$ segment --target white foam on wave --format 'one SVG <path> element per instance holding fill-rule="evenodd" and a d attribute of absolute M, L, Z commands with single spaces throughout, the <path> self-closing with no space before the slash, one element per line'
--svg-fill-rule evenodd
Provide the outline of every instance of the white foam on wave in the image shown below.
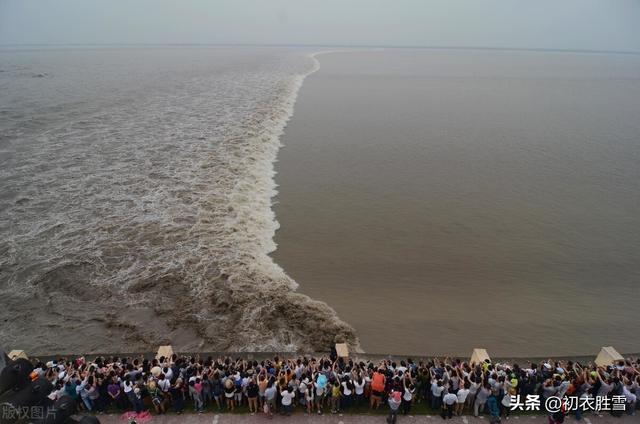
<path fill-rule="evenodd" d="M 319 70 L 320 64 L 316 57 L 320 52 L 307 55 L 313 62 L 311 68 L 303 74 L 294 76 L 289 83 L 280 104 L 274 107 L 263 133 L 257 135 L 235 143 L 230 143 L 225 154 L 229 168 L 218 169 L 219 176 L 230 171 L 233 175 L 228 178 L 237 180 L 229 195 L 229 213 L 223 213 L 225 234 L 221 234 L 224 239 L 232 240 L 236 248 L 229 261 L 221 264 L 221 270 L 232 276 L 231 281 L 239 277 L 264 275 L 267 280 L 283 282 L 292 289 L 298 288 L 297 283 L 286 275 L 282 268 L 273 261 L 269 254 L 276 250 L 274 236 L 279 226 L 272 207 L 272 200 L 277 194 L 274 165 L 276 161 L 278 152 L 282 145 L 280 139 L 289 120 L 293 115 L 298 94 L 306 77 Z M 226 258 L 229 251 L 225 245 L 218 252 L 220 258 Z M 238 176 L 237 170 L 243 170 Z"/>
<path fill-rule="evenodd" d="M 299 52 L 171 50 L 181 58 L 166 57 L 164 52 L 101 52 L 118 56 L 111 62 L 102 57 L 93 64 L 82 56 L 83 67 L 72 67 L 74 57 L 46 68 L 54 76 L 36 87 L 13 78 L 0 105 L 13 118 L 0 125 L 9 143 L 0 174 L 5 184 L 0 192 L 0 207 L 6 212 L 0 218 L 0 293 L 7 307 L 0 313 L 0 318 L 12 317 L 11 324 L 0 329 L 0 336 L 41 351 L 132 350 L 145 349 L 149 344 L 170 342 L 189 350 L 292 350 L 298 348 L 325 349 L 336 335 L 358 346 L 354 331 L 326 305 L 295 292 L 297 285 L 268 255 L 276 248 L 273 238 L 278 225 L 271 206 L 276 190 L 274 166 L 284 128 L 292 115 L 298 92 L 305 78 L 320 68 L 316 53 L 302 59 Z M 42 311 L 32 319 L 18 320 L 27 302 Z M 131 68 L 122 68 L 119 63 L 131 54 L 148 55 Z M 54 339 L 50 328 L 62 330 Z"/>

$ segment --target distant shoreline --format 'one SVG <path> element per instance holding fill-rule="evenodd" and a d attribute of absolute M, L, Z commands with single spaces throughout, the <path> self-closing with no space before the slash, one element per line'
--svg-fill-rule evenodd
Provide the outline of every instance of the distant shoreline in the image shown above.
<path fill-rule="evenodd" d="M 342 48 L 346 49 L 357 48 L 407 49 L 426 50 L 469 50 L 473 51 L 546 52 L 592 54 L 607 54 L 640 55 L 640 51 L 614 50 L 571 49 L 535 47 L 527 47 L 505 46 L 501 47 L 481 46 L 455 46 L 437 45 L 433 46 L 413 45 L 394 45 L 356 44 L 352 45 L 342 44 L 275 44 L 231 43 L 26 43 L 22 44 L 0 43 L 0 48 L 13 47 L 21 48 L 30 47 L 46 48 L 77 47 L 119 48 L 128 47 L 132 48 L 147 47 L 248 47 L 283 48 Z"/>

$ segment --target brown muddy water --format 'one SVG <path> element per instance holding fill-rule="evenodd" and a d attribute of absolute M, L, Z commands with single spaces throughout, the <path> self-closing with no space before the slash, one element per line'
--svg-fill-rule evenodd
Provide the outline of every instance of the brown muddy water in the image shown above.
<path fill-rule="evenodd" d="M 607 344 L 629 352 L 639 350 L 637 305 L 640 298 L 640 57 L 636 55 L 490 51 L 384 50 L 319 54 L 320 70 L 305 79 L 276 164 L 278 191 L 274 213 L 281 226 L 275 237 L 278 248 L 272 257 L 300 286 L 299 291 L 331 305 L 342 319 L 355 327 L 364 350 L 371 353 L 466 354 L 474 347 L 485 347 L 495 355 L 529 356 L 590 354 Z"/>

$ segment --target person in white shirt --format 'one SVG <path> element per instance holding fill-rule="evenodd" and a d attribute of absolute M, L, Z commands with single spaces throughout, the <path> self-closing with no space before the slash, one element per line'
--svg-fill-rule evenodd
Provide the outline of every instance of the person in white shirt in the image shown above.
<path fill-rule="evenodd" d="M 440 408 L 442 399 L 442 394 L 445 388 L 442 381 L 435 378 L 432 381 L 431 387 L 432 399 L 431 406 L 434 410 Z"/>
<path fill-rule="evenodd" d="M 313 413 L 314 399 L 314 389 L 312 385 L 306 392 L 305 395 L 305 399 L 307 410 L 307 412 L 309 415 Z"/>
<path fill-rule="evenodd" d="M 515 393 L 513 390 L 513 386 L 510 381 L 506 379 L 503 384 L 503 391 L 504 395 L 501 400 L 501 414 L 504 418 L 508 420 L 511 408 L 511 393 Z"/>
<path fill-rule="evenodd" d="M 171 381 L 173 378 L 174 373 L 172 368 L 168 367 L 164 367 L 163 369 L 163 373 L 168 381 Z"/>
<path fill-rule="evenodd" d="M 466 382 L 462 382 L 462 386 L 456 394 L 457 398 L 455 412 L 458 416 L 462 415 L 463 410 L 468 396 L 470 391 L 469 387 L 470 383 Z"/>
<path fill-rule="evenodd" d="M 167 398 L 167 393 L 168 393 L 171 386 L 171 384 L 168 378 L 163 374 L 161 374 L 157 384 L 159 388 Z"/>
<path fill-rule="evenodd" d="M 288 387 L 284 389 L 284 390 L 281 394 L 281 403 L 283 407 L 283 413 L 284 413 L 288 416 L 290 416 L 292 411 L 292 402 L 295 397 L 295 392 L 290 388 Z"/>
<path fill-rule="evenodd" d="M 365 381 L 361 376 L 359 376 L 353 380 L 354 389 L 356 401 L 356 406 L 358 407 L 364 403 L 365 399 L 364 393 Z"/>
<path fill-rule="evenodd" d="M 442 402 L 443 400 L 442 407 L 442 411 L 441 415 L 443 419 L 447 418 L 451 419 L 453 415 L 454 407 L 458 399 L 456 394 L 447 392 L 443 397 Z"/>
<path fill-rule="evenodd" d="M 128 375 L 125 378 L 123 385 L 123 390 L 126 397 L 128 398 L 129 402 L 133 405 L 138 405 L 138 402 L 134 391 L 135 387 L 135 385 L 130 379 Z"/>
<path fill-rule="evenodd" d="M 415 387 L 413 383 L 404 378 L 404 388 L 402 398 L 402 414 L 405 415 L 409 414 L 412 404 L 415 391 Z"/>
<path fill-rule="evenodd" d="M 268 382 L 267 388 L 265 390 L 265 395 L 264 412 L 270 417 L 274 416 L 272 412 L 276 410 L 276 404 L 277 390 L 274 379 L 275 378 L 271 377 Z"/>
<path fill-rule="evenodd" d="M 466 402 L 468 407 L 473 407 L 475 399 L 476 394 L 480 387 L 480 383 L 475 381 L 476 377 L 472 375 L 470 379 L 468 387 L 469 391 Z"/>
<path fill-rule="evenodd" d="M 306 395 L 309 390 L 308 389 L 307 382 L 303 380 L 304 381 L 301 381 L 298 387 L 299 395 L 299 404 L 304 407 L 306 407 Z"/>
<path fill-rule="evenodd" d="M 340 401 L 341 409 L 349 409 L 351 405 L 353 396 L 353 384 L 348 377 L 342 381 L 341 386 L 341 393 L 342 395 Z"/>

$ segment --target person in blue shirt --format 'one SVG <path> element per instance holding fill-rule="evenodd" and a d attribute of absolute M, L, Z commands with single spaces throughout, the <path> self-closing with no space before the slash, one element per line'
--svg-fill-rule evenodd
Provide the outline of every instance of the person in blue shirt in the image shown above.
<path fill-rule="evenodd" d="M 490 416 L 490 423 L 493 424 L 500 423 L 500 409 L 498 404 L 497 395 L 495 389 L 491 394 L 487 400 L 487 405 L 489 410 Z"/>

